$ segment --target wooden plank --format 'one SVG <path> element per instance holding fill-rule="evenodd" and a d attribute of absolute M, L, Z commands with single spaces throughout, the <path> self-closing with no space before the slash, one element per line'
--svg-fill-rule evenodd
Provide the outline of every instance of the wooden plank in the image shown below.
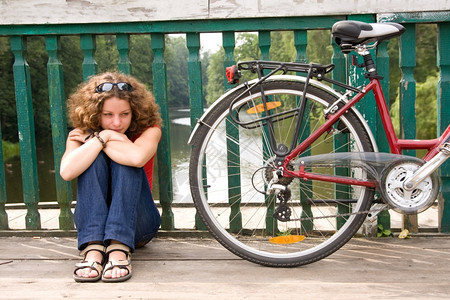
<path fill-rule="evenodd" d="M 170 0 L 160 0 L 108 1 L 92 0 L 88 1 L 76 0 L 67 1 L 63 0 L 35 0 L 31 1 L 23 0 L 2 1 L 0 8 L 1 19 L 0 24 L 64 24 L 130 22 L 177 20 L 245 18 L 276 17 L 313 16 L 386 13 L 425 12 L 450 10 L 450 1 L 442 0 L 427 1 L 417 0 L 409 0 L 406 6 L 403 1 L 391 0 L 372 1 L 368 0 L 341 0 L 337 6 L 335 0 L 308 0 L 304 1 L 288 0 L 213 0 L 192 0 L 188 1 Z"/>

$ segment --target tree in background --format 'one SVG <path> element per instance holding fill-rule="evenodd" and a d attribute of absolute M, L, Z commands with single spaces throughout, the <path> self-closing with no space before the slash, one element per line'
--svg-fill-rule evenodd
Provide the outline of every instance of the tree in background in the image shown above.
<path fill-rule="evenodd" d="M 48 58 L 43 37 L 29 37 L 27 59 L 30 66 L 33 101 L 37 140 L 51 137 L 46 66 Z M 182 36 L 167 36 L 165 59 L 167 64 L 168 94 L 169 105 L 189 107 L 189 99 L 187 63 L 188 55 L 185 40 Z M 9 46 L 9 38 L 0 37 L 0 87 L 3 87 L 0 99 L 0 120 L 3 139 L 18 142 L 17 122 L 13 81 L 12 66 L 14 59 Z M 415 70 L 415 77 L 418 84 L 437 74 L 436 61 L 436 25 L 417 25 L 417 37 L 416 48 L 417 66 Z M 78 36 L 61 37 L 61 49 L 60 58 L 63 65 L 65 96 L 67 97 L 82 80 L 82 65 L 83 57 Z M 149 89 L 153 88 L 152 62 L 153 58 L 150 35 L 132 35 L 130 39 L 130 56 L 132 74 L 147 84 Z M 214 53 L 205 53 L 201 56 L 203 72 L 203 90 L 208 105 L 214 102 L 223 92 L 224 69 L 223 62 L 224 53 L 222 49 Z M 309 30 L 308 35 L 307 57 L 309 62 L 330 63 L 332 53 L 329 30 Z M 99 35 L 96 39 L 96 59 L 99 72 L 117 69 L 118 55 L 115 35 Z M 293 61 L 297 55 L 293 43 L 293 33 L 288 31 L 271 32 L 272 43 L 270 52 L 271 60 Z M 235 60 L 239 61 L 259 59 L 258 35 L 254 33 L 239 33 L 236 40 Z M 388 50 L 391 60 L 390 80 L 391 84 L 390 102 L 394 103 L 397 96 L 398 85 L 401 75 L 398 65 L 398 43 L 396 38 L 388 43 Z M 255 74 L 244 74 L 244 81 L 254 78 Z M 426 109 L 426 112 L 435 116 L 435 110 Z M 434 88 L 427 84 L 420 88 Z M 430 90 L 429 95 L 435 92 Z M 418 113 L 422 108 L 418 107 Z"/>
<path fill-rule="evenodd" d="M 416 88 L 416 101 L 415 105 L 416 111 L 416 139 L 432 139 L 437 137 L 437 86 L 438 76 L 429 76 L 425 82 L 417 83 Z M 400 112 L 399 108 L 400 102 L 398 96 L 391 108 L 391 117 L 397 134 L 400 134 Z"/>
<path fill-rule="evenodd" d="M 211 54 L 210 64 L 207 70 L 208 81 L 206 91 L 206 101 L 209 106 L 224 93 L 223 83 L 224 77 L 224 68 L 223 64 L 224 54 L 223 50 Z M 308 35 L 308 43 L 307 54 L 310 61 L 321 63 L 329 63 L 332 53 L 332 49 L 330 45 L 330 30 L 320 31 L 310 31 Z M 290 62 L 295 60 L 296 52 L 293 41 L 293 32 L 286 31 L 271 32 L 271 38 L 270 59 L 280 61 Z M 241 33 L 237 35 L 236 46 L 234 55 L 237 62 L 242 61 L 255 60 L 260 58 L 260 50 L 258 44 L 258 35 L 254 33 Z M 254 79 L 257 75 L 246 71 L 242 71 L 242 81 Z"/>
<path fill-rule="evenodd" d="M 187 63 L 189 53 L 186 47 L 186 41 L 184 37 L 173 37 L 169 38 L 166 38 L 166 50 L 164 56 L 167 66 L 168 97 L 169 104 L 170 106 L 185 107 L 189 106 L 188 74 Z"/>
<path fill-rule="evenodd" d="M 2 135 L 2 139 L 14 142 L 18 142 L 17 127 L 17 119 L 16 106 L 13 81 L 14 83 L 12 67 L 14 59 L 9 46 L 9 39 L 5 37 L 0 37 L 0 58 L 0 90 L 2 91 L 0 95 L 0 128 Z"/>
<path fill-rule="evenodd" d="M 416 138 L 421 139 L 429 139 L 436 138 L 437 134 L 437 89 L 438 69 L 436 65 L 437 49 L 436 43 L 437 39 L 437 26 L 434 24 L 418 24 L 416 27 L 416 66 L 414 70 L 414 77 L 416 81 L 416 101 L 415 105 L 416 113 Z M 399 84 L 401 77 L 401 71 L 398 65 L 398 59 L 399 55 L 398 48 L 398 39 L 389 40 L 388 48 L 388 52 L 390 59 L 390 101 L 391 105 L 390 112 L 396 132 L 399 134 L 400 123 L 399 110 Z"/>

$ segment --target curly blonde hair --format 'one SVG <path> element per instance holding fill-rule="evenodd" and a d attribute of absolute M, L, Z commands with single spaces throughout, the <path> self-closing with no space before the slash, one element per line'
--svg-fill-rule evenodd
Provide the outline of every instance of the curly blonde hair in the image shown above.
<path fill-rule="evenodd" d="M 111 97 L 115 97 L 129 102 L 132 113 L 132 118 L 130 126 L 125 134 L 130 138 L 134 137 L 142 132 L 149 127 L 157 126 L 161 127 L 162 122 L 159 111 L 159 107 L 155 102 L 153 94 L 146 89 L 145 85 L 132 76 L 116 72 L 108 72 L 90 77 L 87 81 L 79 85 L 76 91 L 69 97 L 67 102 L 69 113 L 69 117 L 73 126 L 84 130 L 101 131 L 101 114 L 104 102 Z M 99 93 L 95 92 L 97 86 L 108 81 L 112 83 L 124 82 L 129 83 L 133 89 L 132 91 L 120 91 L 116 86 L 110 91 Z"/>

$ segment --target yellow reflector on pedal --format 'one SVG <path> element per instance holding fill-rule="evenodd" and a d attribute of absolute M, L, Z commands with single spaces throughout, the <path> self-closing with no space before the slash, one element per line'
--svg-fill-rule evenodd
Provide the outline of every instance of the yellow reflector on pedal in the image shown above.
<path fill-rule="evenodd" d="M 299 242 L 304 240 L 306 236 L 302 235 L 283 235 L 285 236 L 280 236 L 274 237 L 269 239 L 269 242 L 277 244 L 290 244 Z"/>
<path fill-rule="evenodd" d="M 250 114 L 254 114 L 264 112 L 264 105 L 265 104 L 261 103 L 247 110 L 247 113 Z M 281 106 L 281 102 L 279 101 L 276 101 L 272 102 L 267 102 L 266 104 L 267 110 L 269 110 L 277 108 L 277 107 Z"/>

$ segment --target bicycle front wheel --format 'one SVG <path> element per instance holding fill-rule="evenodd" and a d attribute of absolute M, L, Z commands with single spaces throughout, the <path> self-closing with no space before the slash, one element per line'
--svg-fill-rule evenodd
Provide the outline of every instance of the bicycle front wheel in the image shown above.
<path fill-rule="evenodd" d="M 259 86 L 243 94 L 245 87 L 240 88 L 226 97 L 205 115 L 194 138 L 189 171 L 191 191 L 198 212 L 209 231 L 222 245 L 235 254 L 247 260 L 267 266 L 290 267 L 311 263 L 329 255 L 341 247 L 357 232 L 365 218 L 373 198 L 374 190 L 369 188 L 319 181 L 282 177 L 279 182 L 289 188 L 289 197 L 287 204 L 280 208 L 280 202 L 272 195 L 267 195 L 266 190 L 275 169 L 275 154 L 270 150 L 268 132 L 273 132 L 277 145 L 295 145 L 324 123 L 324 110 L 338 100 L 334 94 L 314 86 L 309 86 L 300 134 L 297 141 L 293 141 L 293 133 L 299 112 L 298 103 L 302 98 L 304 83 L 296 81 L 278 80 L 262 82 L 264 91 L 270 104 L 266 104 L 273 121 L 270 125 L 265 118 L 267 114 L 261 107 L 261 96 Z M 373 147 L 365 128 L 354 112 L 349 111 L 325 133 L 300 155 L 299 160 L 303 157 L 336 152 L 374 152 Z M 363 179 L 370 177 L 365 171 L 354 166 L 315 166 L 314 173 L 332 174 Z M 277 215 L 281 209 L 290 216 L 282 218 Z M 299 165 L 291 164 L 289 170 L 297 170 Z M 233 120 L 238 120 L 244 124 L 239 125 Z"/>

